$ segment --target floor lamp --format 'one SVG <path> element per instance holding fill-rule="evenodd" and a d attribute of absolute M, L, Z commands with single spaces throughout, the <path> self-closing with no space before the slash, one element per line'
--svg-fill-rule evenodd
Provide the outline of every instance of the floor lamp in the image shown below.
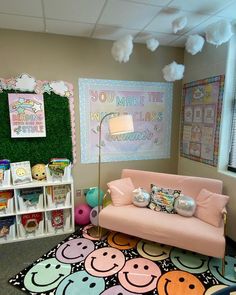
<path fill-rule="evenodd" d="M 109 130 L 109 134 L 112 135 L 116 135 L 133 132 L 134 131 L 133 124 L 133 120 L 131 115 L 118 115 L 120 114 L 114 112 L 110 112 L 103 116 L 100 122 L 98 129 L 99 138 L 98 143 L 99 152 L 98 155 L 98 209 L 98 225 L 90 228 L 88 231 L 88 234 L 93 237 L 99 239 L 103 236 L 102 229 L 99 225 L 99 215 L 101 207 L 101 155 L 102 143 L 101 145 L 102 133 L 102 125 L 106 117 L 111 117 L 108 121 Z"/>

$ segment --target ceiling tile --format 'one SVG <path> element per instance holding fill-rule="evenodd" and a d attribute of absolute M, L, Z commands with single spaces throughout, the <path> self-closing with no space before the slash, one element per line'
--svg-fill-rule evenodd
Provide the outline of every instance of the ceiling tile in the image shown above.
<path fill-rule="evenodd" d="M 170 43 L 172 41 L 179 38 L 179 36 L 174 34 L 157 33 L 155 32 L 141 32 L 143 33 L 139 33 L 135 38 L 134 41 L 140 43 L 146 43 L 147 40 L 151 38 L 155 38 L 159 41 L 160 45 L 166 45 Z"/>
<path fill-rule="evenodd" d="M 183 38 L 181 35 L 181 37 L 169 43 L 168 45 L 174 47 L 185 47 L 185 44 L 187 40 L 187 36 L 183 36 Z"/>
<path fill-rule="evenodd" d="M 0 27 L 3 28 L 20 30 L 31 31 L 43 32 L 44 30 L 44 23 L 42 18 L 37 18 L 22 16 L 12 15 L 4 14 L 0 14 Z"/>
<path fill-rule="evenodd" d="M 190 12 L 182 11 L 181 11 L 174 14 L 168 14 L 164 12 L 160 12 L 155 18 L 145 29 L 149 31 L 152 31 L 166 33 L 173 33 L 172 28 L 172 22 L 177 18 L 181 16 L 186 16 L 187 18 L 187 26 L 182 30 L 178 32 L 177 31 L 177 35 L 181 35 L 190 30 L 204 21 L 209 17 L 208 15 L 204 15 Z"/>
<path fill-rule="evenodd" d="M 221 16 L 232 19 L 236 19 L 236 1 L 235 1 L 228 6 L 222 10 L 217 13 L 218 16 Z"/>
<path fill-rule="evenodd" d="M 0 13 L 17 14 L 28 16 L 42 17 L 43 16 L 42 9 L 41 0 L 0 0 Z"/>
<path fill-rule="evenodd" d="M 204 35 L 206 28 L 210 25 L 218 21 L 223 19 L 222 17 L 214 16 L 210 16 L 208 19 L 188 32 L 188 35 L 197 34 L 199 34 Z"/>
<path fill-rule="evenodd" d="M 176 7 L 182 10 L 190 11 L 195 12 L 202 14 L 213 14 L 220 9 L 221 9 L 233 0 L 202 0 L 204 1 L 196 0 L 187 1 L 185 0 L 174 0 L 170 3 L 172 7 Z"/>
<path fill-rule="evenodd" d="M 46 20 L 46 32 L 48 33 L 52 33 L 66 35 L 78 36 L 89 37 L 91 34 L 94 27 L 94 24 L 88 24 L 75 22 L 71 22 L 56 20 Z"/>
<path fill-rule="evenodd" d="M 166 6 L 169 2 L 170 4 L 171 0 L 128 0 L 129 2 L 133 2 L 140 3 L 148 5 L 162 6 Z"/>
<path fill-rule="evenodd" d="M 130 29 L 141 29 L 145 27 L 149 22 L 162 8 L 158 6 L 152 6 L 144 5 L 139 3 L 129 2 L 122 0 L 110 0 L 107 4 L 99 20 L 99 24 L 116 26 L 125 28 Z"/>
<path fill-rule="evenodd" d="M 106 0 L 66 0 L 68 1 L 62 0 L 44 0 L 45 14 L 46 18 L 49 18 L 61 20 L 74 21 L 88 23 L 96 23 L 97 19 L 100 14 L 104 4 Z"/>
<path fill-rule="evenodd" d="M 138 32 L 137 30 L 133 30 L 125 29 L 120 27 L 101 25 L 96 25 L 96 27 L 95 29 L 92 37 L 95 38 L 109 40 L 117 40 L 126 35 L 131 35 L 134 37 Z"/>

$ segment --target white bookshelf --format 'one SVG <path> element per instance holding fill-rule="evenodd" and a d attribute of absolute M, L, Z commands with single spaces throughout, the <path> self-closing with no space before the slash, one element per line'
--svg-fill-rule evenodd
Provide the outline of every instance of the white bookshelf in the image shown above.
<path fill-rule="evenodd" d="M 0 210 L 0 222 L 4 217 L 15 216 L 15 223 L 11 226 L 8 234 L 4 236 L 0 237 L 0 244 L 21 241 L 31 239 L 46 237 L 74 232 L 74 193 L 73 178 L 69 176 L 65 178 L 55 179 L 49 179 L 49 181 L 33 181 L 29 183 L 17 185 L 14 185 L 7 183 L 0 185 L 0 191 L 13 190 L 13 197 L 8 200 L 7 208 Z M 25 228 L 22 222 L 22 216 L 25 214 L 30 214 L 32 213 L 42 213 L 42 219 L 38 224 L 37 228 L 33 232 L 28 232 Z M 39 194 L 38 201 L 35 205 L 30 205 L 26 203 L 21 195 L 21 189 L 39 188 L 43 192 Z M 59 188 L 67 189 L 66 198 L 60 203 L 54 201 L 50 192 L 56 186 Z M 57 227 L 53 226 L 52 219 L 53 210 L 62 210 L 63 214 L 63 226 Z"/>

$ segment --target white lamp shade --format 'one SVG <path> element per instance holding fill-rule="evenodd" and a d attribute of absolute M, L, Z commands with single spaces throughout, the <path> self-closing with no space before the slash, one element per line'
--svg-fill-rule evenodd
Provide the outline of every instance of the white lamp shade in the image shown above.
<path fill-rule="evenodd" d="M 120 115 L 122 116 L 118 116 L 110 118 L 108 122 L 109 126 L 109 130 L 111 135 L 121 134 L 125 133 L 134 132 L 133 121 L 132 116 L 130 115 Z"/>

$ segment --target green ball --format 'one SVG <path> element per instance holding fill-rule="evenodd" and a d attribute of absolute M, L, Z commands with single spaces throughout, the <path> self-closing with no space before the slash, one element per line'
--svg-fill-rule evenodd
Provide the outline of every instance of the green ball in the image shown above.
<path fill-rule="evenodd" d="M 86 201 L 90 207 L 94 208 L 94 207 L 98 206 L 98 193 L 99 191 L 97 187 L 93 187 L 95 188 L 90 188 L 86 194 Z M 104 193 L 101 189 L 100 192 L 100 205 L 102 205 Z"/>

